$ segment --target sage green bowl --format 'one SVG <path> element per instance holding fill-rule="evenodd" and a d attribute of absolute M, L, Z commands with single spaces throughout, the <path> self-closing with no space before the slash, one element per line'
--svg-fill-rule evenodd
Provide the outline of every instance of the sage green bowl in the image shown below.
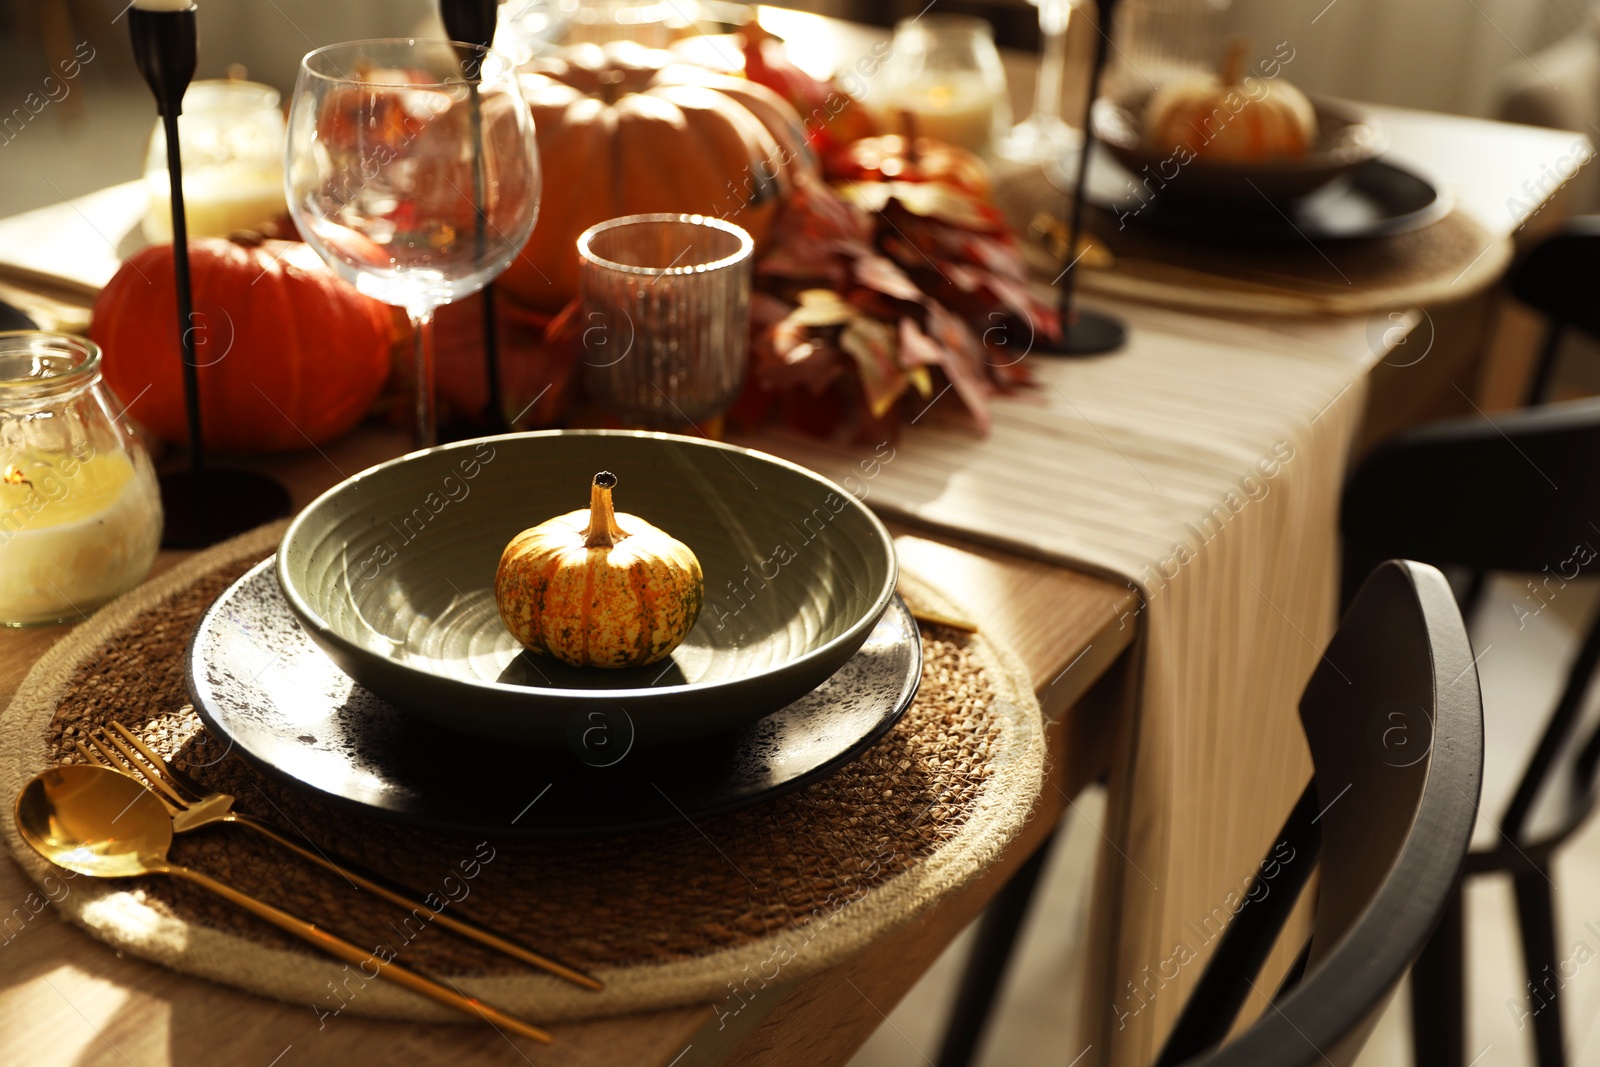
<path fill-rule="evenodd" d="M 370 468 L 321 495 L 291 523 L 276 559 L 284 597 L 308 634 L 354 681 L 405 710 L 447 729 L 516 744 L 581 747 L 595 712 L 609 722 L 623 709 L 640 745 L 670 744 L 733 729 L 781 709 L 821 684 L 856 653 L 895 594 L 897 568 L 892 541 L 882 523 L 849 492 L 797 465 L 751 450 L 669 434 L 615 431 L 557 431 L 500 436 L 428 449 Z M 521 649 L 500 620 L 494 596 L 494 577 L 503 548 L 517 532 L 587 504 L 591 477 L 602 469 L 618 475 L 614 505 L 667 531 L 693 549 L 705 572 L 705 602 L 695 627 L 670 658 L 639 669 L 574 668 Z"/>

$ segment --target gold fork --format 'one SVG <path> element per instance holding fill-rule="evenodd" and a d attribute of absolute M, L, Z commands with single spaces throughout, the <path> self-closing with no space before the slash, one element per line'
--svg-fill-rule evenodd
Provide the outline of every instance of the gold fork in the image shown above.
<path fill-rule="evenodd" d="M 107 729 L 89 732 L 89 745 L 74 741 L 78 753 L 91 763 L 102 763 L 148 786 L 171 814 L 174 830 L 181 833 L 220 823 L 248 827 L 311 862 L 337 874 L 361 888 L 407 910 L 426 908 L 437 922 L 459 934 L 582 987 L 598 991 L 603 985 L 591 976 L 525 948 L 467 919 L 436 910 L 402 887 L 345 860 L 331 857 L 308 839 L 277 828 L 250 815 L 232 810 L 235 798 L 224 792 L 209 791 L 169 764 L 121 723 L 112 721 Z"/>

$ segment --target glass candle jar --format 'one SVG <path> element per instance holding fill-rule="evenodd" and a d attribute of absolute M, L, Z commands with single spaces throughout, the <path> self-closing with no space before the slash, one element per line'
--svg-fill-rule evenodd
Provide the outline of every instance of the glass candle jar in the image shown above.
<path fill-rule="evenodd" d="M 902 21 L 895 29 L 891 53 L 884 70 L 886 89 L 880 106 L 883 125 L 892 132 L 905 133 L 909 121 L 916 134 L 955 144 L 981 154 L 989 153 L 998 137 L 1010 127 L 1010 110 L 1004 71 L 989 23 L 973 16 L 932 14 Z"/>
<path fill-rule="evenodd" d="M 283 172 L 286 125 L 277 90 L 255 82 L 229 80 L 203 80 L 192 83 L 186 91 L 179 121 L 186 219 L 189 237 L 221 236 L 258 226 L 286 212 Z M 164 129 L 158 120 L 149 142 L 144 177 L 150 205 L 142 229 L 152 243 L 172 240 L 170 188 Z"/>
<path fill-rule="evenodd" d="M 99 347 L 83 338 L 35 331 L 0 332 L 0 624 L 18 626 L 77 620 L 143 580 L 155 558 L 162 530 L 160 495 L 152 464 L 117 401 L 101 383 Z"/>
<path fill-rule="evenodd" d="M 723 220 L 694 215 L 647 214 L 621 217 L 594 225 L 580 235 L 577 242 L 584 321 L 584 378 L 590 397 L 603 409 L 632 425 L 661 429 L 679 428 L 720 415 L 736 400 L 745 378 L 748 342 L 753 240 L 743 228 Z"/>

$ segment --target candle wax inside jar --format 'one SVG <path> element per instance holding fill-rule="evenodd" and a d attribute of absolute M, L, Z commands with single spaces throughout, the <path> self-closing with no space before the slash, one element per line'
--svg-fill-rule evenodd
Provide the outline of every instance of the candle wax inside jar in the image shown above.
<path fill-rule="evenodd" d="M 133 7 L 140 10 L 163 12 L 179 12 L 188 10 L 193 4 L 193 0 L 134 0 Z"/>
<path fill-rule="evenodd" d="M 909 112 L 913 118 L 916 134 L 957 145 L 981 154 L 989 150 L 995 134 L 997 99 L 981 74 L 958 74 L 919 79 L 900 86 L 889 102 L 881 123 L 889 130 L 904 133 L 904 123 L 900 112 Z"/>
<path fill-rule="evenodd" d="M 159 497 L 148 466 L 135 467 L 126 454 L 116 451 L 78 457 L 63 453 L 28 453 L 0 469 L 0 620 L 15 624 L 79 617 L 136 584 L 147 573 L 157 551 L 161 528 Z"/>
<path fill-rule="evenodd" d="M 189 237 L 226 236 L 237 231 L 257 228 L 287 211 L 281 169 L 224 165 L 204 169 L 195 174 L 186 174 L 183 181 L 185 215 Z M 153 242 L 169 242 L 172 238 L 169 179 L 164 170 L 145 178 L 151 205 L 143 225 L 146 238 Z"/>

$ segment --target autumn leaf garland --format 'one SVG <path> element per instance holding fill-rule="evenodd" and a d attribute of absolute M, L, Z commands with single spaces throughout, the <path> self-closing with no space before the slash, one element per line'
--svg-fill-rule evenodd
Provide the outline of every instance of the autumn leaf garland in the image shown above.
<path fill-rule="evenodd" d="M 905 404 L 913 416 L 945 392 L 953 392 L 973 426 L 985 433 L 989 427 L 989 397 L 1030 380 L 1021 351 L 1034 335 L 1056 336 L 1056 313 L 1030 293 L 1025 266 L 998 210 L 964 190 L 941 182 L 845 181 L 836 187 L 813 179 L 802 182 L 780 222 L 775 245 L 757 265 L 757 285 L 764 297 L 754 328 L 751 383 L 737 413 L 746 421 L 759 420 L 780 407 L 787 422 L 809 432 L 829 434 L 849 422 L 858 436 L 897 429 Z"/>

